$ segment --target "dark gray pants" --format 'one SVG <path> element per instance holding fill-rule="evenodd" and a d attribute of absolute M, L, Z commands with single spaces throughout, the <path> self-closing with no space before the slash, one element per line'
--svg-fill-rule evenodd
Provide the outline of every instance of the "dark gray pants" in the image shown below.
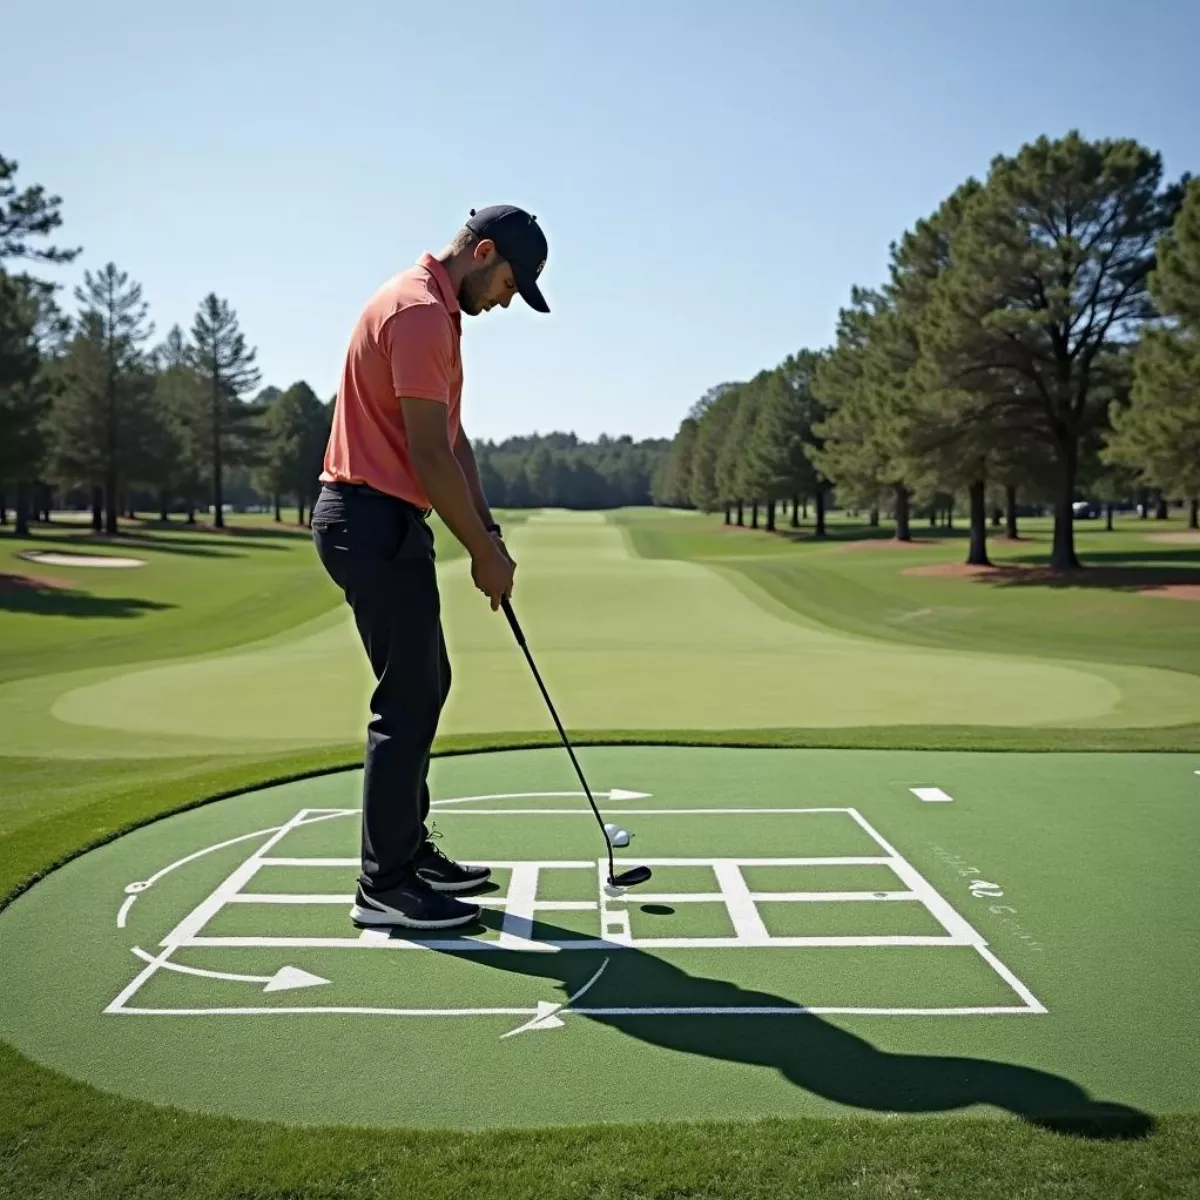
<path fill-rule="evenodd" d="M 319 558 L 350 606 L 375 677 L 365 749 L 360 883 L 375 890 L 387 890 L 406 877 L 412 857 L 426 838 L 430 798 L 427 779 L 431 747 L 452 679 L 441 622 L 433 533 L 420 511 L 407 503 L 373 490 L 336 486 L 324 486 L 312 511 L 312 535 Z"/>

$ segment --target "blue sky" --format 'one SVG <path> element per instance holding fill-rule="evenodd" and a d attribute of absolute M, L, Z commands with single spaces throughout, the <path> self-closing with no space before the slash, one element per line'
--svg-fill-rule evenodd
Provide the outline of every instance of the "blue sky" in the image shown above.
<path fill-rule="evenodd" d="M 84 247 L 74 265 L 49 272 L 67 286 L 111 260 L 141 282 L 160 336 L 176 321 L 188 329 L 202 296 L 213 290 L 234 306 L 267 384 L 306 379 L 323 398 L 335 393 L 347 336 L 362 303 L 381 281 L 448 240 L 472 206 L 514 201 L 537 212 L 551 244 L 542 284 L 554 312 L 542 317 L 519 304 L 465 322 L 464 427 L 476 438 L 537 431 L 671 436 L 690 406 L 711 384 L 748 377 L 801 348 L 828 345 L 852 284 L 881 281 L 890 243 L 969 175 L 984 177 L 991 158 L 1043 133 L 1135 137 L 1162 153 L 1167 177 L 1200 172 L 1200 5 L 1190 1 L 1127 3 L 1056 0 L 831 0 L 825 3 L 688 0 L 477 4 L 209 0 L 209 4 L 42 1 L 6 11 L 0 152 L 20 163 L 19 184 L 39 182 L 64 199 L 60 243 Z"/>

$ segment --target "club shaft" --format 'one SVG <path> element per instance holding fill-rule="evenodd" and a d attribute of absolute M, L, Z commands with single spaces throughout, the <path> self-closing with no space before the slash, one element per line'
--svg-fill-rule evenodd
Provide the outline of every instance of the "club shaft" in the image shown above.
<path fill-rule="evenodd" d="M 604 837 L 608 855 L 610 870 L 610 880 L 616 875 L 611 845 L 604 827 L 603 819 L 595 803 L 585 778 L 566 733 L 536 666 L 508 597 L 504 596 L 501 601 L 502 607 L 528 663 L 552 717 Z"/>

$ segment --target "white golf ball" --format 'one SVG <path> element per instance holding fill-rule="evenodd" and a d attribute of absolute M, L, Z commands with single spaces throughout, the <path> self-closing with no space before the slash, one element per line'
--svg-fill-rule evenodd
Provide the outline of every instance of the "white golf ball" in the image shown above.
<path fill-rule="evenodd" d="M 607 837 L 610 839 L 618 832 L 619 826 L 614 823 L 609 822 L 604 824 L 604 831 Z"/>
<path fill-rule="evenodd" d="M 623 847 L 628 845 L 630 841 L 630 836 L 629 832 L 623 829 L 619 829 L 610 837 L 611 845 L 618 847 Z"/>

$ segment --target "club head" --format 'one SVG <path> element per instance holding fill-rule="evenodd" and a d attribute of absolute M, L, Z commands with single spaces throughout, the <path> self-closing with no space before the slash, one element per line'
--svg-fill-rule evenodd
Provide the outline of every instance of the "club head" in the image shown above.
<path fill-rule="evenodd" d="M 611 877 L 609 882 L 614 886 L 622 888 L 639 885 L 649 880 L 652 875 L 650 868 L 643 866 L 637 866 Z"/>

